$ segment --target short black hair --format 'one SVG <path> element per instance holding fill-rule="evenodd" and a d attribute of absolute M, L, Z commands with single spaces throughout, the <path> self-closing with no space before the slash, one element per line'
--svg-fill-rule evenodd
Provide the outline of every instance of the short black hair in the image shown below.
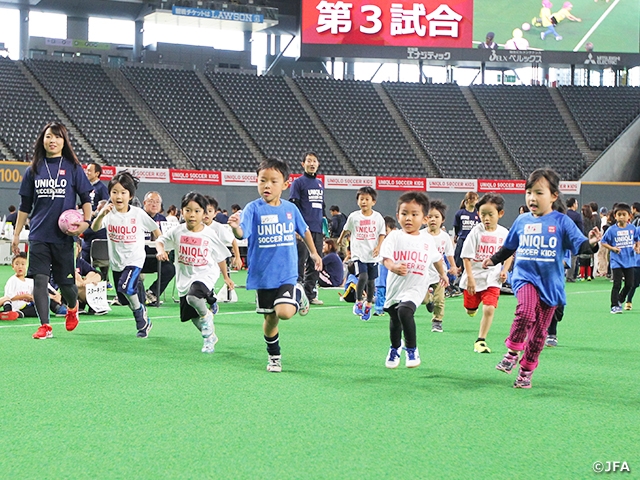
<path fill-rule="evenodd" d="M 139 179 L 133 176 L 130 172 L 125 170 L 116 174 L 109 182 L 108 187 L 108 192 L 110 193 L 112 189 L 116 184 L 120 184 L 124 188 L 129 191 L 130 195 L 130 202 L 135 196 L 136 191 L 139 183 Z"/>
<path fill-rule="evenodd" d="M 330 211 L 333 211 L 340 212 L 340 208 L 336 205 L 332 205 L 330 208 Z"/>
<path fill-rule="evenodd" d="M 15 205 L 11 205 L 8 207 L 8 211 L 11 213 L 15 212 L 16 210 L 16 209 Z"/>
<path fill-rule="evenodd" d="M 285 182 L 289 180 L 290 170 L 288 164 L 285 162 L 275 158 L 269 158 L 262 161 L 255 172 L 259 175 L 261 171 L 272 169 L 280 172 L 283 176 Z"/>
<path fill-rule="evenodd" d="M 232 204 L 231 207 L 232 210 L 236 211 L 241 210 L 241 208 L 239 204 Z"/>
<path fill-rule="evenodd" d="M 13 265 L 16 260 L 18 259 L 22 259 L 27 260 L 27 253 L 25 252 L 19 252 L 19 253 L 15 255 L 12 259 L 11 265 Z"/>
<path fill-rule="evenodd" d="M 479 212 L 480 207 L 486 204 L 493 204 L 496 208 L 498 212 L 504 211 L 504 203 L 505 205 L 504 199 L 501 194 L 491 193 L 485 193 L 475 206 Z"/>
<path fill-rule="evenodd" d="M 214 197 L 209 195 L 205 195 L 205 198 L 207 202 L 207 206 L 212 206 L 214 210 L 217 210 L 219 205 L 217 201 Z"/>
<path fill-rule="evenodd" d="M 566 202 L 566 205 L 568 208 L 572 208 L 577 202 L 576 198 L 573 197 L 569 197 Z"/>
<path fill-rule="evenodd" d="M 614 215 L 615 215 L 620 211 L 625 211 L 630 215 L 632 214 L 631 207 L 629 204 L 621 202 L 616 205 L 614 209 Z"/>
<path fill-rule="evenodd" d="M 317 153 L 313 151 L 307 151 L 303 154 L 301 162 L 304 163 L 305 159 L 306 161 L 307 156 L 311 156 L 315 157 L 318 161 L 318 162 L 320 161 L 319 157 Z"/>
<path fill-rule="evenodd" d="M 184 195 L 181 201 L 181 208 L 185 208 L 192 200 L 196 203 L 205 211 L 208 204 L 207 198 L 203 195 L 197 192 L 192 191 Z"/>
<path fill-rule="evenodd" d="M 93 165 L 94 167 L 95 172 L 99 175 L 97 176 L 100 177 L 102 173 L 102 167 L 100 164 L 93 162 L 91 163 L 90 162 L 88 166 L 89 166 Z"/>
<path fill-rule="evenodd" d="M 356 200 L 358 200 L 360 195 L 370 195 L 373 200 L 376 201 L 377 197 L 377 193 L 375 189 L 371 187 L 366 186 L 359 189 L 358 190 L 356 196 Z"/>
<path fill-rule="evenodd" d="M 636 210 L 638 212 L 640 212 L 640 202 L 635 202 L 632 204 L 632 208 Z"/>
<path fill-rule="evenodd" d="M 396 219 L 395 219 L 391 216 L 384 216 L 385 226 L 387 228 L 394 229 L 398 228 L 397 227 Z"/>
<path fill-rule="evenodd" d="M 430 208 L 428 209 L 435 209 L 441 214 L 443 222 L 446 219 L 445 214 L 447 207 L 442 200 L 438 199 L 437 199 L 430 201 Z"/>
<path fill-rule="evenodd" d="M 429 211 L 430 205 L 429 199 L 425 193 L 417 191 L 411 191 L 403 194 L 399 197 L 397 204 L 397 213 L 400 209 L 400 206 L 404 203 L 409 203 L 414 201 L 421 206 L 424 216 L 427 216 Z"/>

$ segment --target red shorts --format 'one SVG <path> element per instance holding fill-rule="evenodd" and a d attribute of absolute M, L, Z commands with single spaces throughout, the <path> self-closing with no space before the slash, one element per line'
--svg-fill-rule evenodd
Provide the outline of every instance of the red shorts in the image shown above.
<path fill-rule="evenodd" d="M 476 310 L 482 302 L 485 306 L 492 306 L 497 308 L 500 294 L 500 287 L 489 287 L 485 290 L 477 292 L 473 295 L 470 295 L 467 290 L 463 290 L 464 298 L 464 307 L 468 310 Z"/>

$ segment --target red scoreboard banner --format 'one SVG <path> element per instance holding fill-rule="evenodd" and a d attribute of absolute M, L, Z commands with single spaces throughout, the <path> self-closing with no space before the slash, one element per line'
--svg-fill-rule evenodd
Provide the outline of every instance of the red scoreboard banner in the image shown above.
<path fill-rule="evenodd" d="M 434 47 L 449 48 L 472 48 L 474 0 L 421 0 L 410 2 L 402 2 L 390 0 L 352 0 L 346 1 L 302 0 L 302 42 L 310 44 L 325 44 Z"/>

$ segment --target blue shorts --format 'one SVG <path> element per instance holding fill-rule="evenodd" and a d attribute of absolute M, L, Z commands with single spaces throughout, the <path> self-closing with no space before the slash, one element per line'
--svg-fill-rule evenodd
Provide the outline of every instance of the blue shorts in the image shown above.
<path fill-rule="evenodd" d="M 367 272 L 369 280 L 375 280 L 378 276 L 378 263 L 366 263 L 356 260 L 354 263 L 355 271 L 355 275 L 358 276 L 362 273 Z"/>

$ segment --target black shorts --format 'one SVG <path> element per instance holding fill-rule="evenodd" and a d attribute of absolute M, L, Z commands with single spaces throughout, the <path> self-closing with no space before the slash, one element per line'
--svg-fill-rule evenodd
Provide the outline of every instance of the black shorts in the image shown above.
<path fill-rule="evenodd" d="M 144 305 L 146 299 L 144 287 L 140 274 L 142 273 L 140 267 L 128 266 L 121 272 L 114 271 L 112 272 L 118 298 L 118 299 L 122 305 L 130 305 L 125 295 L 132 295 L 137 294 L 140 303 Z"/>
<path fill-rule="evenodd" d="M 48 277 L 53 273 L 54 282 L 58 285 L 71 285 L 75 284 L 75 269 L 74 246 L 73 242 L 65 243 L 50 243 L 35 241 L 29 242 L 27 278 L 32 278 L 41 274 Z"/>
<path fill-rule="evenodd" d="M 368 280 L 375 280 L 378 276 L 378 263 L 366 263 L 356 260 L 355 262 L 354 260 L 355 274 L 358 277 L 361 273 L 366 272 L 368 273 Z"/>
<path fill-rule="evenodd" d="M 197 281 L 191 284 L 188 294 L 187 295 L 180 297 L 180 316 L 181 322 L 187 322 L 200 316 L 196 310 L 188 303 L 186 297 L 190 295 L 200 298 L 205 299 L 209 305 L 213 305 L 216 301 L 215 292 L 211 290 L 202 282 Z"/>
<path fill-rule="evenodd" d="M 257 304 L 256 313 L 263 314 L 267 314 L 274 313 L 274 307 L 279 304 L 290 304 L 297 306 L 295 287 L 293 284 L 284 284 L 276 289 L 257 289 Z"/>

